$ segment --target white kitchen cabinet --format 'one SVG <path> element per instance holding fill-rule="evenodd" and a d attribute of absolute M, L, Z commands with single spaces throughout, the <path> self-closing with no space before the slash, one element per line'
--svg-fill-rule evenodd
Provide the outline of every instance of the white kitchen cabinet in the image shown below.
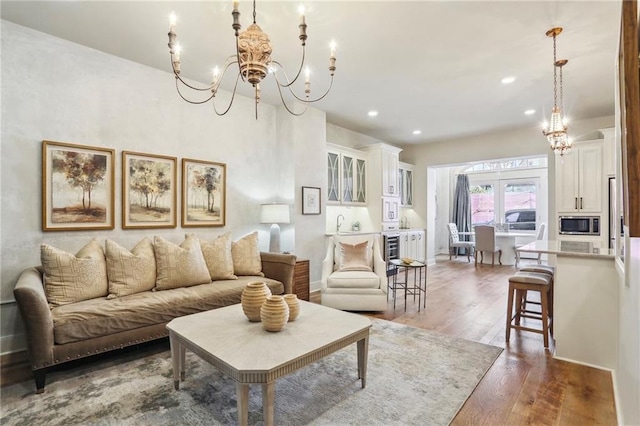
<path fill-rule="evenodd" d="M 400 162 L 398 170 L 398 183 L 400 190 L 401 206 L 406 207 L 411 207 L 413 204 L 413 165 Z"/>
<path fill-rule="evenodd" d="M 366 184 L 367 162 L 364 153 L 357 153 L 347 149 L 331 145 L 328 145 L 327 157 L 328 173 L 327 202 L 330 204 L 344 204 L 351 205 L 366 204 Z"/>
<path fill-rule="evenodd" d="M 591 141 L 587 142 L 574 143 L 571 151 L 563 156 L 556 158 L 556 208 L 558 213 L 600 213 L 602 209 L 602 184 L 603 180 L 602 161 L 602 141 Z"/>
<path fill-rule="evenodd" d="M 375 226 L 380 225 L 382 231 L 399 229 L 400 212 L 399 214 L 400 198 L 398 187 L 398 172 L 399 154 L 402 150 L 394 146 L 382 143 L 358 147 L 358 149 L 366 154 L 367 166 L 367 197 L 369 201 L 368 208 L 370 220 Z"/>
<path fill-rule="evenodd" d="M 383 230 L 393 229 L 397 229 L 397 225 L 399 220 L 400 198 L 398 197 L 382 197 L 382 213 Z"/>
<path fill-rule="evenodd" d="M 398 181 L 399 151 L 396 149 L 381 149 L 382 161 L 382 196 L 400 196 L 400 189 Z"/>
<path fill-rule="evenodd" d="M 401 258 L 406 257 L 421 261 L 425 261 L 425 231 L 417 230 L 412 230 L 408 231 L 401 231 L 399 239 L 399 254 Z"/>

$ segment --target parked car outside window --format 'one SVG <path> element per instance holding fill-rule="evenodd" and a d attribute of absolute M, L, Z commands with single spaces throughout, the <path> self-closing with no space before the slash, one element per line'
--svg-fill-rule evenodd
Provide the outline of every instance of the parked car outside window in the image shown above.
<path fill-rule="evenodd" d="M 513 209 L 505 212 L 505 222 L 508 226 L 510 230 L 536 230 L 536 209 Z"/>

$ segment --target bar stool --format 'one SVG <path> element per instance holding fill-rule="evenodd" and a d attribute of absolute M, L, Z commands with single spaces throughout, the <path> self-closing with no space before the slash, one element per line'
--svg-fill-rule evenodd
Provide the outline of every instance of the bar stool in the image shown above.
<path fill-rule="evenodd" d="M 553 321 L 549 309 L 549 293 L 552 280 L 552 276 L 547 273 L 517 271 L 519 272 L 509 278 L 508 304 L 507 311 L 506 336 L 505 340 L 508 342 L 510 338 L 510 333 L 512 328 L 536 333 L 543 334 L 545 348 L 549 348 L 549 329 L 553 327 Z M 526 310 L 526 291 L 536 291 L 540 293 L 540 300 L 541 312 Z M 522 318 L 538 319 L 542 321 L 542 329 L 536 329 L 519 325 Z M 514 315 L 514 296 L 516 300 Z"/>
<path fill-rule="evenodd" d="M 519 267 L 519 271 L 526 272 L 530 272 L 547 274 L 551 276 L 551 279 L 549 291 L 548 304 L 549 316 L 553 319 L 554 295 L 554 279 L 555 267 L 547 265 L 528 265 L 520 268 Z M 526 308 L 526 303 L 537 305 L 541 304 L 538 302 L 528 300 L 526 292 L 524 292 L 523 304 Z M 551 327 L 551 333 L 553 336 L 553 327 Z"/>

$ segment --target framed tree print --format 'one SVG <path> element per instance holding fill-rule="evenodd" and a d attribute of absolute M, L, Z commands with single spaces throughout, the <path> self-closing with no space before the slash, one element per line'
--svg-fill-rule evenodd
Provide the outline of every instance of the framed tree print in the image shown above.
<path fill-rule="evenodd" d="M 167 228 L 175 228 L 177 224 L 177 190 L 176 186 L 177 176 L 177 159 L 173 157 L 133 152 L 122 151 L 122 229 Z"/>
<path fill-rule="evenodd" d="M 113 149 L 55 142 L 44 140 L 42 146 L 42 231 L 107 230 L 114 228 L 114 161 L 115 153 Z"/>
<path fill-rule="evenodd" d="M 225 226 L 226 220 L 226 164 L 183 158 L 182 163 L 182 227 Z"/>

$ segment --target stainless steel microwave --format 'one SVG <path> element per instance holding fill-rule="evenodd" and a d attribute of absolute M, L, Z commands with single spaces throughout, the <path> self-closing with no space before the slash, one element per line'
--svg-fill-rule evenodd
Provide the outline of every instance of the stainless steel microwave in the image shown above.
<path fill-rule="evenodd" d="M 558 228 L 559 230 L 559 234 L 566 235 L 600 235 L 600 216 L 560 216 Z"/>

